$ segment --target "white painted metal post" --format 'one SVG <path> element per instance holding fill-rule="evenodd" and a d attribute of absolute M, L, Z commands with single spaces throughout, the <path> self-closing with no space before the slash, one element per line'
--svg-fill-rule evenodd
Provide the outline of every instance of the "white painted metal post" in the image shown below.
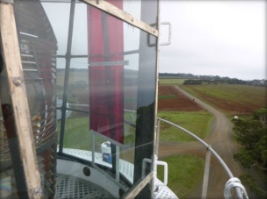
<path fill-rule="evenodd" d="M 203 180 L 202 193 L 202 197 L 200 198 L 205 199 L 206 199 L 207 195 L 208 183 L 209 180 L 210 166 L 211 152 L 208 150 L 206 154 L 205 165 Z"/>
<path fill-rule="evenodd" d="M 159 141 L 160 131 L 160 121 L 161 120 L 157 119 L 157 124 L 156 139 L 156 148 L 155 153 L 158 158 Z"/>
<path fill-rule="evenodd" d="M 91 131 L 92 135 L 92 142 L 91 140 L 92 148 L 92 163 L 94 166 L 95 162 L 95 136 L 93 131 Z"/>
<path fill-rule="evenodd" d="M 120 178 L 120 172 L 119 167 L 120 167 L 119 163 L 120 155 L 120 148 L 117 144 L 116 147 L 116 181 L 119 182 Z"/>

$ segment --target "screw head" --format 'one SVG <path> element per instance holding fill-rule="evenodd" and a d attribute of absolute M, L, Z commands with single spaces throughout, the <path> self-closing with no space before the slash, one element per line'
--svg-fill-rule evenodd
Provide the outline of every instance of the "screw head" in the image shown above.
<path fill-rule="evenodd" d="M 13 80 L 14 85 L 18 87 L 19 86 L 22 84 L 22 79 L 19 77 L 14 77 Z"/>

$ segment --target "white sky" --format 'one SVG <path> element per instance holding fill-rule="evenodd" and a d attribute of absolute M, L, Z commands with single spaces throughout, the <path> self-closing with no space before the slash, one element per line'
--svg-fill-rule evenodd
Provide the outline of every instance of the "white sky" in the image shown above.
<path fill-rule="evenodd" d="M 247 80 L 258 79 L 266 79 L 266 1 L 199 1 L 161 0 L 161 21 L 169 21 L 172 25 L 172 45 L 161 48 L 160 55 L 160 72 L 181 73 L 191 73 L 197 75 L 214 75 L 225 76 Z M 167 40 L 166 32 L 167 26 L 162 27 L 162 42 Z"/>
<path fill-rule="evenodd" d="M 235 0 L 219 1 L 215 0 L 203 1 L 175 0 L 161 0 L 161 6 L 160 13 L 161 21 L 169 21 L 172 25 L 172 44 L 169 46 L 161 47 L 160 56 L 160 72 L 179 73 L 191 73 L 195 75 L 214 75 L 225 76 L 247 80 L 258 79 L 266 79 L 266 11 L 266 0 L 254 0 L 249 1 L 241 0 Z M 67 39 L 68 17 L 69 5 L 65 4 L 61 4 L 60 12 L 58 12 L 58 7 L 53 4 L 47 3 L 43 5 L 48 13 L 59 43 L 64 45 L 59 45 L 58 54 L 65 54 L 66 43 Z M 87 54 L 87 27 L 82 23 L 77 23 L 86 20 L 86 6 L 79 3 L 76 7 L 76 12 L 73 42 L 72 53 L 77 54 Z M 125 50 L 130 50 L 126 47 L 136 48 L 132 38 L 139 38 L 139 31 L 135 31 L 130 27 L 124 24 L 125 38 Z M 124 10 L 140 19 L 140 12 L 136 13 L 136 9 L 140 11 L 140 0 L 125 1 Z M 161 38 L 162 42 L 167 41 L 166 26 L 161 26 Z M 76 67 L 87 64 L 87 59 L 81 60 L 74 59 Z M 136 65 L 137 57 L 132 58 L 128 56 L 130 63 L 129 67 Z"/>

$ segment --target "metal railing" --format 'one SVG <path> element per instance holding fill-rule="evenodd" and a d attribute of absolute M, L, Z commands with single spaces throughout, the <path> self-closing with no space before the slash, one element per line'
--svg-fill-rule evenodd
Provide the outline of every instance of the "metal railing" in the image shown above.
<path fill-rule="evenodd" d="M 238 178 L 234 177 L 232 173 L 226 164 L 223 160 L 218 154 L 210 145 L 200 138 L 193 133 L 182 127 L 167 120 L 161 118 L 157 118 L 157 133 L 156 138 L 157 146 L 156 153 L 158 157 L 159 136 L 160 132 L 160 122 L 164 122 L 180 130 L 189 135 L 198 141 L 204 146 L 205 146 L 207 150 L 205 162 L 204 175 L 202 190 L 202 199 L 207 197 L 208 179 L 210 164 L 210 160 L 211 154 L 215 156 L 215 157 L 219 162 L 222 166 L 228 175 L 229 179 L 226 183 L 224 189 L 224 197 L 225 199 L 229 199 L 233 198 L 231 191 L 234 187 L 235 188 L 236 194 L 238 199 L 247 199 L 249 198 L 246 191 L 245 187 L 243 186 Z"/>

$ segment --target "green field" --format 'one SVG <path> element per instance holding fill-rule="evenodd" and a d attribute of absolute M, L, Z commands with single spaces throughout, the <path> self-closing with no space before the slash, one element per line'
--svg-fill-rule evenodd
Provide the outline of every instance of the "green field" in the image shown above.
<path fill-rule="evenodd" d="M 169 168 L 168 177 L 168 186 L 180 199 L 185 198 L 186 198 L 191 194 L 193 189 L 197 186 L 198 183 L 200 183 L 203 177 L 204 169 L 204 160 L 201 158 L 196 156 L 190 155 L 178 155 L 180 156 L 175 156 L 169 157 L 162 159 L 164 161 L 168 163 L 168 170 Z M 163 168 L 159 166 L 158 167 L 158 178 L 163 181 Z"/>
<path fill-rule="evenodd" d="M 209 113 L 205 112 L 197 112 L 193 113 L 187 112 L 159 112 L 158 116 L 181 126 L 189 130 L 194 133 L 198 136 L 203 139 L 208 136 L 210 123 L 212 119 L 212 117 Z M 89 117 L 70 117 L 66 119 L 65 133 L 64 140 L 64 147 L 69 148 L 88 150 L 91 142 L 91 134 L 89 131 Z M 172 141 L 180 142 L 195 141 L 193 138 L 182 132 L 182 131 L 163 122 L 161 122 L 160 141 Z M 124 128 L 125 132 L 125 144 L 133 146 L 135 137 L 135 129 L 129 125 L 125 124 Z M 136 117 L 130 117 L 130 114 L 126 114 L 125 119 L 133 123 Z M 97 137 L 96 141 L 99 143 L 105 141 Z M 60 128 L 60 121 L 58 124 L 58 133 Z"/>
<path fill-rule="evenodd" d="M 67 118 L 66 119 L 65 131 L 64 138 L 64 147 L 67 148 L 71 148 L 85 150 L 91 150 L 91 142 L 92 138 L 91 134 L 89 130 L 89 116 L 85 116 L 79 117 L 71 116 Z M 125 145 L 131 146 L 133 147 L 135 139 L 135 128 L 127 124 L 124 124 L 124 141 Z M 134 123 L 136 119 L 136 118 L 135 114 L 131 113 L 125 113 L 124 118 L 126 120 L 129 122 Z M 95 136 L 96 145 L 99 145 L 103 142 L 107 140 L 103 138 L 98 136 Z M 61 122 L 59 121 L 57 125 L 58 131 L 59 132 L 60 132 Z M 59 138 L 61 136 L 58 136 L 58 140 Z"/>
<path fill-rule="evenodd" d="M 70 148 L 86 150 L 91 150 L 91 134 L 89 131 L 89 117 L 78 117 L 76 118 L 70 117 L 66 119 L 66 123 L 64 137 L 64 147 L 66 148 Z M 61 122 L 58 122 L 58 132 L 60 132 L 60 126 Z"/>
<path fill-rule="evenodd" d="M 178 125 L 190 131 L 199 137 L 203 139 L 207 137 L 209 133 L 210 128 L 210 124 L 212 120 L 212 116 L 207 112 L 201 111 L 203 112 L 160 112 L 158 113 L 158 117 L 165 119 Z M 195 139 L 178 129 L 170 125 L 163 122 L 161 122 L 160 139 L 160 141 L 173 141 L 180 142 L 195 141 Z"/>
<path fill-rule="evenodd" d="M 190 155 L 181 155 L 165 158 L 162 160 L 168 162 L 169 168 L 169 182 L 168 186 L 181 198 L 186 198 L 202 179 L 204 168 L 204 160 L 198 157 Z M 207 112 L 203 111 L 199 112 L 159 112 L 158 117 L 168 120 L 185 128 L 196 134 L 198 136 L 203 139 L 208 136 L 210 124 L 212 120 L 212 116 Z M 89 117 L 76 117 L 72 116 L 66 119 L 65 135 L 64 140 L 64 147 L 91 151 L 91 134 L 89 130 Z M 161 122 L 160 141 L 182 142 L 195 141 L 194 139 L 177 129 Z M 135 128 L 125 124 L 124 131 L 125 129 L 125 144 L 132 146 L 134 145 L 135 135 Z M 181 85 L 185 79 L 165 79 L 160 81 L 160 84 L 167 85 Z M 96 150 L 100 152 L 100 144 L 106 140 L 97 136 L 95 141 L 96 145 Z M 131 122 L 135 122 L 136 118 L 134 115 L 127 113 L 124 119 Z M 58 86 L 61 87 L 63 82 L 63 72 L 57 74 L 59 77 Z M 158 97 L 163 99 L 176 97 L 173 95 L 163 95 Z M 76 80 L 74 73 L 69 82 L 73 84 Z M 158 175 L 162 180 L 162 171 L 159 166 Z M 85 79 L 87 75 L 84 75 L 81 79 Z M 60 129 L 60 121 L 57 128 Z"/>
<path fill-rule="evenodd" d="M 159 81 L 159 85 L 182 85 L 185 79 L 181 79 L 167 78 L 160 78 Z"/>

